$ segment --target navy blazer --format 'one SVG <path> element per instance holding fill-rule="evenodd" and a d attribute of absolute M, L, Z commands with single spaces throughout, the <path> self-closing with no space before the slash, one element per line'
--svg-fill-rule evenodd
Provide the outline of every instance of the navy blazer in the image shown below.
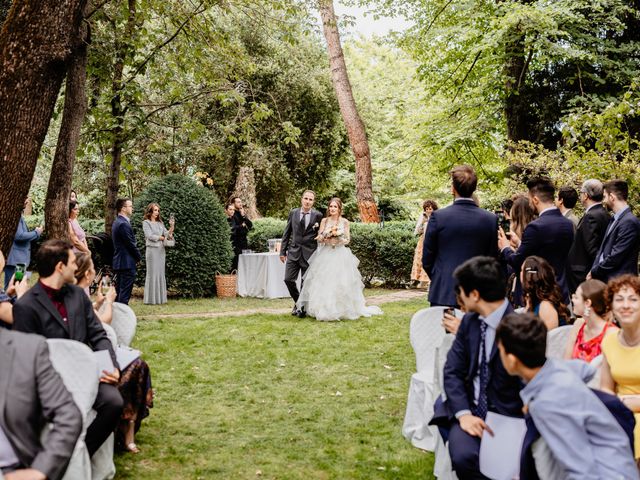
<path fill-rule="evenodd" d="M 467 260 L 476 256 L 490 256 L 497 257 L 498 253 L 497 244 L 497 236 L 498 220 L 494 214 L 480 208 L 470 199 L 460 199 L 447 207 L 433 212 L 429 220 L 424 241 L 422 264 L 431 281 L 429 291 L 429 300 L 431 304 L 453 306 L 457 304 L 453 273 L 456 268 Z"/>
<path fill-rule="evenodd" d="M 6 265 L 14 266 L 20 263 L 25 264 L 28 269 L 31 256 L 31 242 L 38 239 L 40 236 L 36 230 L 30 231 L 28 229 L 24 216 L 21 215 L 12 246 L 6 261 Z"/>
<path fill-rule="evenodd" d="M 113 270 L 131 270 L 136 268 L 136 263 L 141 260 L 141 255 L 139 250 L 136 245 L 135 237 L 129 221 L 123 215 L 118 215 L 112 226 L 112 237 L 114 248 L 114 252 L 112 266 Z"/>
<path fill-rule="evenodd" d="M 553 209 L 545 212 L 525 227 L 519 248 L 515 252 L 510 248 L 503 249 L 501 255 L 508 264 L 519 274 L 522 265 L 527 257 L 534 255 L 544 258 L 554 269 L 557 281 L 563 293 L 565 304 L 569 301 L 569 290 L 566 277 L 566 265 L 568 253 L 573 243 L 574 233 L 574 226 L 571 221 L 563 216 L 559 209 Z"/>
<path fill-rule="evenodd" d="M 628 208 L 620 217 L 611 230 L 606 234 L 600 247 L 596 255 L 591 271 L 592 277 L 606 282 L 610 279 L 617 276 L 628 273 L 634 275 L 638 275 L 638 260 L 640 244 L 640 221 Z M 604 253 L 604 259 L 600 263 L 600 256 Z M 614 221 L 612 217 L 610 224 Z"/>
<path fill-rule="evenodd" d="M 478 313 L 469 313 L 463 317 L 454 342 L 448 353 L 443 375 L 445 392 L 447 400 L 443 402 L 439 398 L 434 407 L 434 416 L 430 424 L 448 427 L 455 419 L 455 413 L 464 410 L 472 410 L 474 395 L 473 380 L 478 371 L 480 342 L 480 322 Z M 518 377 L 509 375 L 502 364 L 496 343 L 494 341 L 489 360 L 489 377 L 487 387 L 488 410 L 500 414 L 513 417 L 523 417 L 522 409 L 523 405 L 519 393 L 523 386 L 522 382 Z M 507 306 L 504 316 L 514 311 L 511 305 Z"/>

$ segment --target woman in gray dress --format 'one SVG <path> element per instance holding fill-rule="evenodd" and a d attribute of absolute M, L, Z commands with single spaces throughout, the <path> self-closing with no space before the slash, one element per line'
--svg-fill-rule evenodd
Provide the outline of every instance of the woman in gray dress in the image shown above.
<path fill-rule="evenodd" d="M 162 304 L 167 303 L 167 294 L 165 274 L 165 260 L 166 256 L 165 247 L 171 247 L 175 245 L 175 240 L 173 236 L 174 228 L 174 220 L 172 216 L 169 221 L 170 228 L 167 230 L 160 216 L 160 206 L 156 203 L 150 203 L 146 209 L 143 222 L 143 229 L 146 241 L 146 276 L 144 294 L 144 304 Z"/>

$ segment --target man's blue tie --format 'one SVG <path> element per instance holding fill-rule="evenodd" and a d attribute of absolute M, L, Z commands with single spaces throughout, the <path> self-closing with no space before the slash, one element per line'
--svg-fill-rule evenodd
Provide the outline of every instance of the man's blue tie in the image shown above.
<path fill-rule="evenodd" d="M 479 381 L 480 385 L 478 398 L 476 407 L 475 415 L 483 419 L 486 417 L 488 408 L 486 391 L 489 374 L 488 363 L 487 364 L 485 341 L 486 337 L 487 325 L 484 320 L 480 320 L 480 351 L 479 374 Z"/>

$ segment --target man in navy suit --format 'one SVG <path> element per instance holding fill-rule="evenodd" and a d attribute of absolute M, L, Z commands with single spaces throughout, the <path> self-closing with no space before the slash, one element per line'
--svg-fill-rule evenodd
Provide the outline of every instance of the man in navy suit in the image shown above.
<path fill-rule="evenodd" d="M 498 240 L 501 256 L 518 274 L 525 259 L 533 255 L 544 258 L 554 269 L 557 281 L 562 290 L 565 304 L 569 302 L 569 290 L 566 277 L 566 265 L 568 253 L 572 245 L 574 236 L 574 226 L 571 220 L 564 217 L 554 203 L 555 195 L 555 187 L 551 180 L 544 178 L 534 178 L 527 182 L 531 206 L 538 212 L 539 217 L 527 225 L 520 240 L 512 231 L 509 240 L 503 230 L 499 231 Z M 516 247 L 515 252 L 512 245 Z"/>
<path fill-rule="evenodd" d="M 471 197 L 477 187 L 477 177 L 472 167 L 465 165 L 454 168 L 450 173 L 452 180 L 452 191 L 454 198 L 454 203 L 448 207 L 434 211 L 430 217 L 424 242 L 422 264 L 431 281 L 429 291 L 429 301 L 432 306 L 440 305 L 449 306 L 457 306 L 453 273 L 456 268 L 470 258 L 481 255 L 498 257 L 497 238 L 498 220 L 494 214 L 479 208 Z"/>
<path fill-rule="evenodd" d="M 594 278 L 607 282 L 612 278 L 625 274 L 638 275 L 638 259 L 640 244 L 640 222 L 631 211 L 627 202 L 628 196 L 628 184 L 622 180 L 612 180 L 604 184 L 604 203 L 614 214 L 608 226 L 602 243 L 597 253 L 588 278 Z"/>
<path fill-rule="evenodd" d="M 459 266 L 454 273 L 458 288 L 458 294 L 467 313 L 463 318 L 445 363 L 443 377 L 446 400 L 438 399 L 434 408 L 434 416 L 430 424 L 438 425 L 445 441 L 449 440 L 449 450 L 453 467 L 459 479 L 486 479 L 479 471 L 479 457 L 480 439 L 484 430 L 488 428 L 484 421 L 488 411 L 512 417 L 522 417 L 522 402 L 519 395 L 522 385 L 519 379 L 510 376 L 503 367 L 495 341 L 496 328 L 503 317 L 514 311 L 505 297 L 506 283 L 501 266 L 497 260 L 491 257 L 476 257 Z"/>
<path fill-rule="evenodd" d="M 135 237 L 130 222 L 130 218 L 133 212 L 133 205 L 131 199 L 118 199 L 116 205 L 117 217 L 112 226 L 112 237 L 114 248 L 114 253 L 112 265 L 114 272 L 117 276 L 116 289 L 117 293 L 116 302 L 128 304 L 134 284 L 136 273 L 136 264 L 141 260 L 141 255 L 136 245 Z"/>

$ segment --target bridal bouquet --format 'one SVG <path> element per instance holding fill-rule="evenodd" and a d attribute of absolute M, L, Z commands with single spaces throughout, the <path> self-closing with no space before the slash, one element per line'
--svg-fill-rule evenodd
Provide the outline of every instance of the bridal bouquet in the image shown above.
<path fill-rule="evenodd" d="M 344 228 L 337 226 L 339 225 L 334 225 L 328 230 L 323 233 L 323 238 L 331 240 L 336 239 L 336 243 L 332 242 L 332 247 L 335 248 L 336 244 L 341 243 L 346 243 L 346 239 L 344 235 Z"/>

